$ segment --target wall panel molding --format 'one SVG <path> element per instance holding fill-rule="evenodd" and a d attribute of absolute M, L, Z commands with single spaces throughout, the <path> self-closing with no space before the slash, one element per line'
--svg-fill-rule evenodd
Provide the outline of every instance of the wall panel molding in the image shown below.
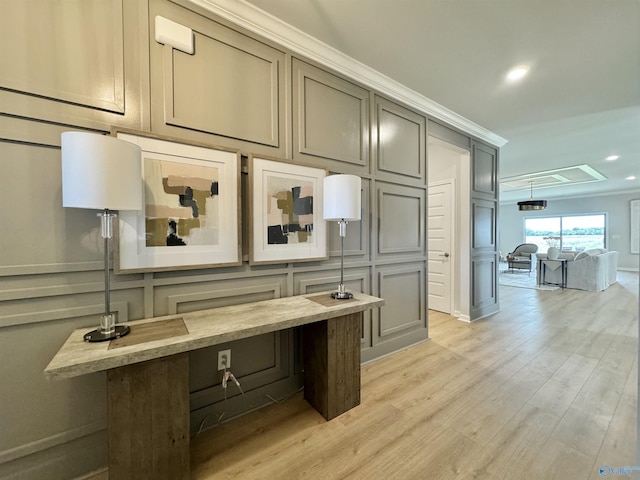
<path fill-rule="evenodd" d="M 489 199 L 496 199 L 498 195 L 498 161 L 497 150 L 491 147 L 475 142 L 473 142 L 472 149 L 473 162 L 472 183 L 471 188 L 474 195 Z"/>
<path fill-rule="evenodd" d="M 398 265 L 391 267 L 386 267 L 378 270 L 378 295 L 385 299 L 385 306 L 380 309 L 380 313 L 377 332 L 378 342 L 384 342 L 387 338 L 396 336 L 401 333 L 408 333 L 417 329 L 427 329 L 425 274 L 425 266 L 424 262 L 405 265 Z"/>
<path fill-rule="evenodd" d="M 195 302 L 200 302 L 204 300 L 210 300 L 227 298 L 231 298 L 259 293 L 271 293 L 274 298 L 281 298 L 281 288 L 279 284 L 274 284 L 270 285 L 263 285 L 220 290 L 214 290 L 203 292 L 185 294 L 167 295 L 167 308 L 170 315 L 178 314 L 180 305 Z"/>
<path fill-rule="evenodd" d="M 0 328 L 12 326 L 26 325 L 74 318 L 96 316 L 95 326 L 99 324 L 98 320 L 100 315 L 104 314 L 104 303 L 77 307 L 68 307 L 56 309 L 34 311 L 0 316 Z M 118 315 L 118 322 L 125 322 L 129 320 L 129 306 L 127 301 L 115 301 L 111 300 L 111 310 Z"/>
<path fill-rule="evenodd" d="M 88 424 L 24 444 L 4 451 L 0 451 L 0 464 L 7 463 L 15 460 L 24 457 L 70 442 L 74 440 L 89 436 L 100 431 L 106 430 L 106 422 L 93 422 Z"/>
<path fill-rule="evenodd" d="M 425 237 L 426 209 L 426 200 L 425 189 L 396 185 L 380 182 L 376 183 L 378 203 L 378 255 L 393 254 L 403 254 L 424 255 L 426 242 Z"/>
<path fill-rule="evenodd" d="M 363 167 L 368 165 L 369 159 L 369 92 L 363 88 L 350 82 L 293 57 L 292 62 L 292 93 L 294 158 L 318 157 Z"/>
<path fill-rule="evenodd" d="M 492 201 L 472 199 L 472 227 L 471 231 L 472 235 L 471 244 L 471 248 L 476 252 L 489 249 L 493 251 L 497 249 L 497 227 L 496 223 L 497 217 L 497 203 Z"/>
<path fill-rule="evenodd" d="M 190 2 L 245 29 L 284 46 L 289 49 L 374 89 L 395 100 L 413 107 L 443 121 L 493 145 L 500 147 L 506 144 L 507 140 L 399 83 L 366 65 L 303 32 L 250 4 L 231 0 L 190 0 Z"/>
<path fill-rule="evenodd" d="M 473 256 L 471 263 L 471 319 L 475 320 L 496 312 L 499 306 L 498 301 L 498 289 L 497 282 L 498 260 L 497 255 L 492 254 Z"/>
<path fill-rule="evenodd" d="M 102 21 L 98 23 L 87 22 L 78 7 L 84 0 L 66 0 L 66 6 L 71 8 L 63 10 L 57 7 L 54 2 L 19 2 L 20 8 L 5 9 L 0 24 L 0 87 L 27 94 L 118 113 L 124 113 L 124 56 L 123 5 L 121 0 L 111 0 L 93 3 L 92 9 Z M 16 39 L 27 36 L 33 44 L 37 44 L 42 53 L 24 58 L 24 50 L 15 48 Z M 81 64 L 85 67 L 78 68 L 77 59 L 81 57 L 86 47 L 94 54 Z M 46 75 L 33 75 L 33 70 L 50 73 Z M 65 75 L 55 75 L 56 71 L 66 71 Z M 88 39 L 94 39 L 91 45 L 87 45 Z M 75 7 L 68 3 L 77 3 Z"/>
<path fill-rule="evenodd" d="M 426 117 L 379 96 L 375 96 L 374 134 L 375 138 L 374 144 L 375 160 L 376 169 L 381 177 L 388 176 L 404 183 L 408 182 L 423 185 L 426 181 Z"/>
<path fill-rule="evenodd" d="M 155 133 L 238 148 L 246 152 L 264 152 L 281 155 L 284 151 L 286 104 L 285 74 L 286 54 L 280 49 L 194 12 L 193 5 L 187 4 L 188 9 L 169 1 L 150 0 L 150 18 L 159 15 L 193 30 L 195 50 L 193 56 L 156 42 L 152 33 L 150 41 L 151 101 L 151 117 Z"/>

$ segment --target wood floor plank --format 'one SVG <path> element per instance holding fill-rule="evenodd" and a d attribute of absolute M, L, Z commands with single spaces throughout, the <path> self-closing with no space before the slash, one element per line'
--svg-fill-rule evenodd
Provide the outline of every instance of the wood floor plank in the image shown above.
<path fill-rule="evenodd" d="M 500 287 L 501 312 L 470 325 L 438 312 L 429 312 L 430 340 L 362 367 L 362 404 L 328 423 L 299 396 L 227 422 L 192 438 L 192 478 L 196 480 L 240 479 L 275 479 L 327 480 L 344 479 L 386 480 L 390 479 L 515 480 L 549 479 L 554 480 L 602 478 L 597 469 L 602 465 L 618 466 L 633 465 L 636 442 L 638 307 L 638 273 L 620 272 L 619 283 L 600 293 L 575 290 L 538 291 L 511 287 Z"/>
<path fill-rule="evenodd" d="M 638 375 L 637 362 L 630 371 L 621 397 L 598 455 L 591 473 L 590 479 L 602 478 L 598 471 L 601 466 L 613 466 L 617 467 L 638 465 L 635 456 L 635 450 L 637 427 L 637 409 L 636 404 Z M 636 471 L 633 478 L 640 478 L 640 472 Z"/>
<path fill-rule="evenodd" d="M 587 479 L 592 472 L 592 458 L 585 455 L 552 438 L 548 438 L 534 460 L 529 466 L 513 479 L 515 480 L 566 479 Z"/>

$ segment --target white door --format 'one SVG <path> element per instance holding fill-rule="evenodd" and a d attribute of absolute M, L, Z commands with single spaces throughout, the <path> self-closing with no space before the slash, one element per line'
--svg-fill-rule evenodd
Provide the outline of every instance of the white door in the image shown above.
<path fill-rule="evenodd" d="M 452 314 L 452 267 L 453 263 L 452 252 L 452 230 L 454 215 L 452 204 L 452 182 L 430 184 L 428 190 L 428 308 L 446 313 Z"/>

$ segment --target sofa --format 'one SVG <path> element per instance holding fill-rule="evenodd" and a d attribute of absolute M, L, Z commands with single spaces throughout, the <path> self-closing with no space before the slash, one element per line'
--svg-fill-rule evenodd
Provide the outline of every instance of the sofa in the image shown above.
<path fill-rule="evenodd" d="M 591 249 L 580 252 L 561 252 L 558 258 L 567 260 L 567 288 L 595 291 L 601 291 L 616 283 L 617 279 L 618 252 L 605 249 Z M 547 259 L 546 254 L 538 254 L 539 262 L 547 262 L 545 266 L 545 283 L 561 284 L 562 274 L 559 262 Z M 539 285 L 541 282 L 542 268 L 537 271 L 537 278 Z"/>

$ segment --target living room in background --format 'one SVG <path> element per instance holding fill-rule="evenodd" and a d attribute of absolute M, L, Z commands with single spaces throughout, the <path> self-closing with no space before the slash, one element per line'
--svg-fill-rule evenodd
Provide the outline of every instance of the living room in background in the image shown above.
<path fill-rule="evenodd" d="M 590 214 L 588 215 L 574 215 L 546 217 L 525 218 L 525 242 L 538 245 L 539 251 L 544 252 L 550 247 L 555 247 L 565 251 L 582 251 L 597 248 L 606 248 L 606 214 Z"/>

